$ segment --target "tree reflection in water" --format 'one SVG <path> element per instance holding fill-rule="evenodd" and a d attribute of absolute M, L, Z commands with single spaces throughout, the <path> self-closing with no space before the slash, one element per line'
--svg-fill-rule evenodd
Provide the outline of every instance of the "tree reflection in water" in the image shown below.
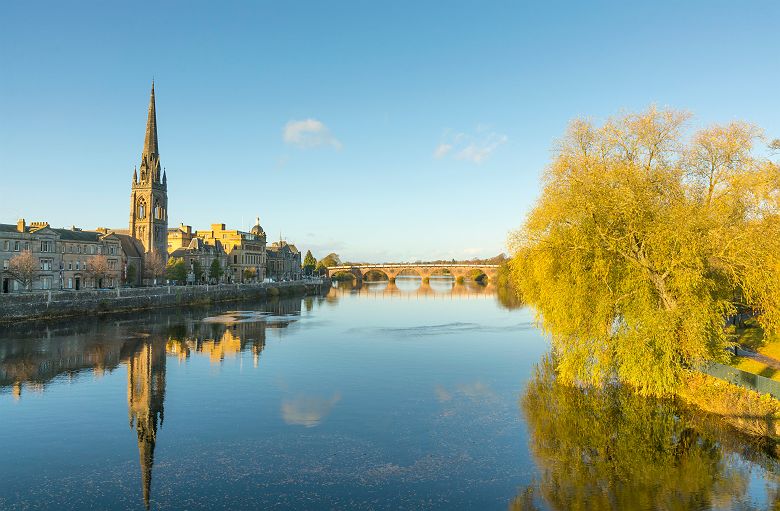
<path fill-rule="evenodd" d="M 599 389 L 568 386 L 557 382 L 552 361 L 547 357 L 538 367 L 521 400 L 521 406 L 528 423 L 530 448 L 540 473 L 536 483 L 523 489 L 510 505 L 512 510 L 651 510 L 760 509 L 745 501 L 751 473 L 750 463 L 738 461 L 751 450 L 743 448 L 741 453 L 730 453 L 714 435 L 704 434 L 692 427 L 694 420 L 672 400 L 644 398 L 624 387 L 608 386 Z M 777 481 L 772 478 L 767 484 L 768 509 L 780 509 Z M 764 459 L 768 464 L 776 466 L 776 462 Z"/>

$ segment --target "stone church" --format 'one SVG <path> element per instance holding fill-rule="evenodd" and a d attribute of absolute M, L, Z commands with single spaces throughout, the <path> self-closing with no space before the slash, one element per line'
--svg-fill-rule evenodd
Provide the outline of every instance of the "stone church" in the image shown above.
<path fill-rule="evenodd" d="M 144 145 L 139 169 L 134 170 L 131 189 L 129 227 L 129 234 L 140 241 L 143 245 L 146 253 L 158 253 L 164 256 L 167 254 L 168 213 L 167 208 L 167 178 L 165 170 L 161 167 L 158 144 L 154 84 L 152 85 Z"/>
<path fill-rule="evenodd" d="M 146 273 L 145 268 L 149 256 L 156 256 L 164 262 L 167 258 L 168 244 L 168 212 L 167 175 L 160 161 L 158 141 L 154 82 L 152 84 L 144 143 L 141 158 L 140 167 L 134 169 L 131 186 L 128 230 L 118 229 L 114 231 L 122 242 L 123 252 L 129 256 L 124 263 L 125 268 L 133 267 L 133 284 L 141 284 Z"/>

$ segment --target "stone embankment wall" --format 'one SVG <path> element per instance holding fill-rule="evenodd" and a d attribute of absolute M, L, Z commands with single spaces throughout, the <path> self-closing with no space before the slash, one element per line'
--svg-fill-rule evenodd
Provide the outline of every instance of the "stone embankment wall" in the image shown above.
<path fill-rule="evenodd" d="M 286 296 L 310 294 L 319 292 L 329 285 L 328 280 L 311 280 L 307 281 L 253 284 L 235 284 L 188 286 L 168 286 L 95 290 L 35 292 L 26 293 L 0 294 L 0 323 L 89 315 L 137 310 L 172 307 L 264 298 L 268 296 Z"/>

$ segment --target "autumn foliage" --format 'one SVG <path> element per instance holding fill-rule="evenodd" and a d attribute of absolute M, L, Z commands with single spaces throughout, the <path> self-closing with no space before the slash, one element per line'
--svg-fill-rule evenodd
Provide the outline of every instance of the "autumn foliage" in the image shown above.
<path fill-rule="evenodd" d="M 776 330 L 780 322 L 780 170 L 775 163 L 756 154 L 761 131 L 747 123 L 735 122 L 687 134 L 687 113 L 654 109 L 613 119 L 600 126 L 584 120 L 575 120 L 558 146 L 553 160 L 544 175 L 544 192 L 520 230 L 512 234 L 512 274 L 525 302 L 535 307 L 542 325 L 551 338 L 562 381 L 596 384 L 615 379 L 633 385 L 643 393 L 661 395 L 674 391 L 685 371 L 706 360 L 722 360 L 729 342 L 723 332 L 724 319 L 737 310 L 752 309 L 764 327 Z"/>

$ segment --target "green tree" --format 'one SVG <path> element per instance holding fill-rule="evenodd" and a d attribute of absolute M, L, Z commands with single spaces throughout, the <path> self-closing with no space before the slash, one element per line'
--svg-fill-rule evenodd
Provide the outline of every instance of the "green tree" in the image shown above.
<path fill-rule="evenodd" d="M 314 271 L 317 265 L 317 261 L 312 254 L 310 250 L 307 250 L 303 262 L 302 268 L 305 275 L 311 275 Z"/>
<path fill-rule="evenodd" d="M 182 283 L 186 281 L 187 273 L 187 269 L 184 260 L 181 258 L 170 258 L 167 263 L 166 268 L 166 278 L 171 281 L 178 283 Z"/>
<path fill-rule="evenodd" d="M 479 284 L 487 284 L 488 278 L 486 274 L 482 271 L 478 269 L 474 269 L 468 272 L 468 278 Z"/>
<path fill-rule="evenodd" d="M 221 278 L 223 274 L 223 269 L 220 264 L 219 259 L 213 259 L 209 269 L 208 275 L 210 279 L 218 282 Z"/>
<path fill-rule="evenodd" d="M 137 276 L 137 269 L 135 265 L 130 262 L 127 266 L 125 280 L 125 284 L 132 285 L 136 284 Z"/>
<path fill-rule="evenodd" d="M 195 280 L 197 283 L 201 283 L 203 275 L 204 275 L 204 270 L 202 264 L 197 260 L 195 260 L 193 264 L 193 272 L 195 276 Z"/>
<path fill-rule="evenodd" d="M 706 360 L 723 360 L 729 342 L 723 332 L 724 320 L 737 306 L 753 308 L 764 328 L 775 330 L 780 321 L 780 171 L 777 165 L 753 155 L 753 144 L 760 132 L 750 125 L 736 122 L 699 131 L 690 138 L 683 136 L 687 114 L 653 109 L 611 120 L 599 128 L 581 119 L 572 123 L 544 177 L 544 192 L 521 229 L 512 235 L 513 278 L 525 301 L 534 306 L 557 355 L 562 379 L 597 384 L 616 378 L 648 394 L 665 394 L 674 390 L 684 371 Z"/>
<path fill-rule="evenodd" d="M 330 253 L 319 261 L 316 266 L 317 271 L 321 271 L 328 267 L 338 266 L 341 265 L 341 261 L 338 255 L 334 253 Z"/>

